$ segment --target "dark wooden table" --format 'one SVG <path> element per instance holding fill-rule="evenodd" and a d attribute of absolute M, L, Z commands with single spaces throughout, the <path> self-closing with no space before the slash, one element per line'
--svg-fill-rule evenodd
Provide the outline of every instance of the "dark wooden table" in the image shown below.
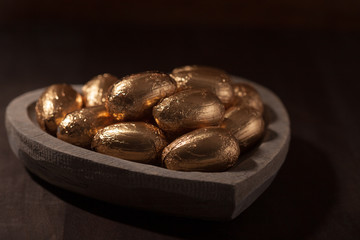
<path fill-rule="evenodd" d="M 18 25 L 0 29 L 0 106 L 1 110 L 0 123 L 1 142 L 0 147 L 0 239 L 181 239 L 360 239 L 360 126 L 359 122 L 360 64 L 360 32 L 311 31 L 307 30 L 256 30 L 236 28 L 187 27 L 101 26 L 74 26 L 42 24 L 35 26 Z M 165 216 L 111 205 L 77 195 L 52 186 L 30 174 L 12 152 L 7 142 L 4 121 L 4 111 L 9 101 L 22 93 L 54 83 L 83 83 L 98 73 L 109 72 L 119 76 L 146 70 L 158 69 L 165 72 L 183 64 L 205 64 L 222 68 L 235 75 L 246 77 L 271 89 L 283 100 L 290 114 L 292 125 L 292 141 L 287 159 L 274 182 L 262 196 L 236 219 L 230 222 L 209 222 Z"/>

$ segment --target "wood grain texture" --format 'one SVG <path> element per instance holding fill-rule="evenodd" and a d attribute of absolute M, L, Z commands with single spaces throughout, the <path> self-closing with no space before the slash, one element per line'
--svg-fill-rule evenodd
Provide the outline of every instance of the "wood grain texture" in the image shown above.
<path fill-rule="evenodd" d="M 58 139 L 40 130 L 34 120 L 34 103 L 44 89 L 40 89 L 25 94 L 17 98 L 9 104 L 6 113 L 6 124 L 9 141 L 13 151 L 29 170 L 50 183 L 65 189 L 94 198 L 121 205 L 134 207 L 174 215 L 216 220 L 227 220 L 235 218 L 259 196 L 269 185 L 285 159 L 289 144 L 290 135 L 289 120 L 286 110 L 280 100 L 269 90 L 253 83 L 260 93 L 265 103 L 267 109 L 265 113 L 268 123 L 266 136 L 257 148 L 241 157 L 238 165 L 226 172 L 214 173 L 186 172 L 180 172 L 128 161 L 108 156 L 71 145 Z M 234 78 L 238 81 L 247 81 L 240 78 Z"/>

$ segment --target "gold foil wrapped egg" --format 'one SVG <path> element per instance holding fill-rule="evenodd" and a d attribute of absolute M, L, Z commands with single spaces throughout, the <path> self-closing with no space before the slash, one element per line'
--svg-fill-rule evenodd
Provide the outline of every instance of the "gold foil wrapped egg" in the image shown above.
<path fill-rule="evenodd" d="M 51 134 L 56 135 L 57 128 L 60 123 L 66 115 L 70 112 L 81 109 L 83 103 L 82 96 L 78 93 L 68 84 L 54 84 L 45 89 L 45 90 L 40 97 L 37 102 L 35 108 L 37 120 L 41 128 Z"/>
<path fill-rule="evenodd" d="M 75 145 L 86 148 L 90 148 L 92 139 L 99 129 L 109 125 L 115 123 L 115 119 L 108 113 L 104 105 L 85 108 L 80 110 L 72 112 L 66 115 L 66 116 L 60 124 L 57 131 L 57 137 L 62 140 Z"/>
<path fill-rule="evenodd" d="M 82 88 L 83 95 L 84 99 L 84 103 L 86 107 L 101 105 L 105 104 L 107 94 L 109 87 L 119 80 L 118 78 L 110 74 L 106 73 L 104 74 L 98 75 L 93 78 L 85 84 Z"/>
<path fill-rule="evenodd" d="M 176 68 L 172 71 L 171 75 L 177 83 L 177 87 L 181 90 L 188 89 L 203 88 L 207 89 L 217 95 L 223 104 L 227 107 L 229 107 L 233 101 L 234 95 L 233 89 L 230 76 L 224 71 L 219 69 L 203 66 L 198 66 L 194 65 L 192 66 L 187 66 Z"/>
<path fill-rule="evenodd" d="M 176 82 L 167 74 L 156 72 L 144 72 L 125 77 L 120 81 L 110 87 L 106 103 L 106 107 L 111 114 L 119 120 L 138 120 L 151 114 L 151 110 L 154 105 L 158 103 L 158 101 L 172 94 L 176 91 Z"/>
<path fill-rule="evenodd" d="M 255 144 L 255 143 L 261 139 L 264 133 L 265 125 L 262 115 L 259 111 L 251 107 L 242 107 L 236 106 L 238 107 L 232 107 L 228 109 L 225 113 L 224 120 L 220 126 L 226 129 L 239 141 L 239 145 L 242 151 L 244 151 Z"/>
<path fill-rule="evenodd" d="M 216 95 L 204 89 L 192 89 L 178 92 L 164 99 L 153 108 L 153 117 L 160 128 L 166 132 L 172 134 L 178 134 L 187 132 L 201 127 L 212 126 L 217 126 L 223 119 L 225 111 L 224 105 L 221 102 Z"/>
<path fill-rule="evenodd" d="M 142 122 L 124 122 L 111 125 L 99 130 L 92 141 L 92 148 L 101 153 L 127 160 L 143 163 L 158 164 L 160 161 L 160 153 L 167 144 L 167 142 L 164 135 L 160 129 L 150 124 Z"/>
<path fill-rule="evenodd" d="M 236 106 L 249 106 L 254 108 L 258 110 L 262 114 L 263 114 L 264 108 L 262 100 L 259 94 L 255 88 L 249 84 L 247 83 L 235 83 L 237 84 L 233 84 L 235 97 L 234 100 L 233 105 Z"/>
<path fill-rule="evenodd" d="M 165 167 L 172 170 L 189 171 L 205 171 L 209 172 L 224 171 L 233 166 L 234 166 L 237 161 L 240 151 L 237 140 L 224 129 L 215 127 L 209 127 L 207 128 L 201 128 L 188 133 L 178 138 L 171 143 L 163 150 L 162 157 L 162 162 Z"/>

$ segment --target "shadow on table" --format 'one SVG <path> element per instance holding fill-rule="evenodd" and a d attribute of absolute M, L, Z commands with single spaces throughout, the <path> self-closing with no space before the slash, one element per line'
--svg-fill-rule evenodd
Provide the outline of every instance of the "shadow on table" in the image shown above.
<path fill-rule="evenodd" d="M 329 211 L 336 200 L 338 191 L 335 173 L 326 155 L 309 143 L 301 139 L 293 137 L 287 159 L 269 189 L 236 219 L 230 222 L 212 222 L 190 219 L 166 216 L 129 208 L 121 207 L 95 200 L 72 193 L 53 186 L 33 175 L 33 179 L 49 191 L 68 203 L 96 215 L 124 224 L 135 226 L 136 234 L 143 229 L 165 235 L 175 236 L 190 239 L 206 238 L 211 239 L 232 239 L 236 238 L 253 239 L 288 239 L 301 238 L 314 232 L 322 225 Z"/>

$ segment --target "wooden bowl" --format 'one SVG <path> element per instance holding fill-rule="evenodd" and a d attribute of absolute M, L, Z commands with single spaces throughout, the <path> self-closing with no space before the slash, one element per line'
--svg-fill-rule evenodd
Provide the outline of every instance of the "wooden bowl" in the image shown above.
<path fill-rule="evenodd" d="M 14 99 L 8 106 L 6 110 L 6 126 L 9 142 L 13 151 L 30 171 L 46 181 L 59 187 L 97 199 L 117 204 L 149 210 L 173 215 L 213 220 L 227 220 L 234 219 L 256 199 L 270 184 L 284 161 L 288 150 L 290 135 L 289 118 L 285 108 L 278 97 L 267 89 L 257 84 L 250 82 L 259 92 L 265 103 L 265 117 L 267 124 L 267 128 L 265 136 L 261 143 L 251 151 L 240 156 L 239 164 L 225 172 L 208 173 L 202 172 L 184 172 L 169 170 L 155 166 L 132 162 L 105 155 L 69 144 L 56 138 L 41 130 L 36 122 L 34 109 L 36 101 L 44 89 L 35 90 L 24 94 Z M 250 81 L 237 77 L 233 77 L 234 81 Z M 78 91 L 82 86 L 74 86 Z"/>

